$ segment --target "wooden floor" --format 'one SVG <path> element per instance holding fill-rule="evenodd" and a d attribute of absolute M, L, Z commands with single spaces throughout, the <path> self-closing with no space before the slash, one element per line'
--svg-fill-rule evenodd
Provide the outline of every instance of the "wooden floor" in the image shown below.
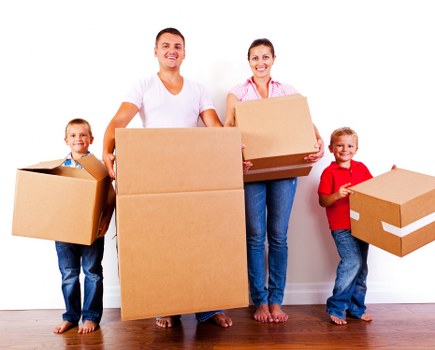
<path fill-rule="evenodd" d="M 223 329 L 209 322 L 198 324 L 193 315 L 183 315 L 181 324 L 171 329 L 161 329 L 155 326 L 153 319 L 130 321 L 120 321 L 120 309 L 105 309 L 100 329 L 92 334 L 78 335 L 77 328 L 60 335 L 52 334 L 52 328 L 60 322 L 62 310 L 0 311 L 0 349 L 103 349 L 107 350 L 164 349 L 325 349 L 435 349 L 435 304 L 372 304 L 367 311 L 374 316 L 374 321 L 369 323 L 358 320 L 350 320 L 346 326 L 336 326 L 330 322 L 324 310 L 325 305 L 300 305 L 284 306 L 284 310 L 290 315 L 289 322 L 282 324 L 258 324 L 252 318 L 252 308 L 227 310 L 227 315 L 233 318 L 234 324 L 231 328 Z"/>

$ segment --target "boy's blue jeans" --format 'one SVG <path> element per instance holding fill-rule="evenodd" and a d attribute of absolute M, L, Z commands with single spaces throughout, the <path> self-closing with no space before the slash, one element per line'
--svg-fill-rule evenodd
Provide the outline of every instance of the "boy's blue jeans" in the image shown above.
<path fill-rule="evenodd" d="M 60 242 L 55 242 L 56 249 L 58 257 L 58 263 L 62 278 L 62 290 L 65 303 L 66 311 L 63 315 L 63 320 L 68 321 L 74 324 L 78 324 L 82 316 L 83 321 L 89 320 L 99 324 L 102 317 L 103 309 L 103 283 L 102 262 L 104 251 L 104 237 L 100 237 L 90 246 Z M 83 310 L 81 306 L 81 292 L 79 275 L 81 266 L 85 275 L 84 282 L 84 295 Z"/>
<path fill-rule="evenodd" d="M 297 178 L 247 183 L 244 184 L 245 195 L 247 247 L 249 286 L 251 298 L 255 306 L 263 304 L 282 304 L 286 280 L 288 250 L 287 245 L 287 236 L 288 224 L 297 186 Z M 266 233 L 268 241 L 268 263 L 269 271 L 268 286 L 266 286 L 265 255 L 265 243 Z"/>
<path fill-rule="evenodd" d="M 345 319 L 346 313 L 350 316 L 356 318 L 361 318 L 366 309 L 365 302 L 366 291 L 367 291 L 366 281 L 368 273 L 367 256 L 368 256 L 369 244 L 358 239 L 352 236 L 350 230 L 345 229 L 341 230 L 332 230 L 331 233 L 334 239 L 341 260 L 338 265 L 335 283 L 332 296 L 327 299 L 327 311 L 330 315 Z"/>

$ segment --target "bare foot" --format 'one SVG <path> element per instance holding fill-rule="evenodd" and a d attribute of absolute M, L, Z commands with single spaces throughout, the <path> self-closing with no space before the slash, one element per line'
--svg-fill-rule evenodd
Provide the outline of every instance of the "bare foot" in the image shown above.
<path fill-rule="evenodd" d="M 167 316 L 163 317 L 157 317 L 156 320 L 156 325 L 162 328 L 172 328 L 174 324 L 178 321 L 178 318 L 174 316 Z"/>
<path fill-rule="evenodd" d="M 71 322 L 67 321 L 63 321 L 60 325 L 56 326 L 53 330 L 53 332 L 59 334 L 63 333 L 72 328 L 76 326 Z"/>
<path fill-rule="evenodd" d="M 227 317 L 224 313 L 218 313 L 211 317 L 211 318 L 216 324 L 224 328 L 233 326 L 232 325 L 232 321 L 231 318 Z"/>
<path fill-rule="evenodd" d="M 332 321 L 333 322 L 338 325 L 343 325 L 347 324 L 347 321 L 344 319 L 342 319 L 338 317 L 331 315 L 330 314 L 330 318 Z"/>
<path fill-rule="evenodd" d="M 361 316 L 361 320 L 368 322 L 372 321 L 373 319 L 371 315 L 367 314 L 364 314 Z"/>
<path fill-rule="evenodd" d="M 282 310 L 280 305 L 278 304 L 271 304 L 270 303 L 269 308 L 273 322 L 280 323 L 288 321 L 288 315 L 284 312 Z"/>
<path fill-rule="evenodd" d="M 262 304 L 257 307 L 256 312 L 255 312 L 253 317 L 256 321 L 264 323 L 273 322 L 273 319 L 269 309 L 269 306 L 266 304 Z"/>
<path fill-rule="evenodd" d="M 99 328 L 99 326 L 98 324 L 94 322 L 89 320 L 85 320 L 82 327 L 79 328 L 78 333 L 81 334 L 89 333 L 93 332 Z"/>

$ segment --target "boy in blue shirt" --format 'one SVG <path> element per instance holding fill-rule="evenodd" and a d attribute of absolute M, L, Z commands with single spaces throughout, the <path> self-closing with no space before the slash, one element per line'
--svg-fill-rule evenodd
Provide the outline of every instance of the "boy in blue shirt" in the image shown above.
<path fill-rule="evenodd" d="M 64 298 L 66 311 L 63 315 L 63 322 L 54 328 L 53 332 L 59 334 L 79 325 L 80 317 L 84 324 L 78 329 L 78 333 L 90 333 L 96 330 L 99 326 L 103 311 L 103 275 L 102 262 L 104 250 L 104 235 L 111 220 L 107 218 L 102 220 L 100 234 L 91 246 L 55 241 L 59 267 L 62 277 L 62 290 Z M 65 128 L 65 142 L 72 149 L 62 166 L 81 168 L 81 164 L 75 161 L 90 154 L 88 149 L 93 141 L 92 131 L 89 123 L 83 119 L 77 118 L 70 121 Z M 80 268 L 82 268 L 85 275 L 84 282 L 84 296 L 83 309 L 81 305 Z"/>

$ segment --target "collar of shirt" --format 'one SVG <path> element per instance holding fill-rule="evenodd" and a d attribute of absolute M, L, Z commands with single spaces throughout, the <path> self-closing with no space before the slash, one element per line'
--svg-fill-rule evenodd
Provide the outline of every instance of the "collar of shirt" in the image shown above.
<path fill-rule="evenodd" d="M 273 97 L 278 96 L 275 92 L 275 88 L 279 83 L 271 78 L 268 84 L 269 88 L 268 90 L 269 92 L 269 96 L 267 97 Z M 251 77 L 247 79 L 246 83 L 255 93 L 260 100 L 261 97 L 257 90 L 256 86 L 254 82 L 253 77 Z"/>

